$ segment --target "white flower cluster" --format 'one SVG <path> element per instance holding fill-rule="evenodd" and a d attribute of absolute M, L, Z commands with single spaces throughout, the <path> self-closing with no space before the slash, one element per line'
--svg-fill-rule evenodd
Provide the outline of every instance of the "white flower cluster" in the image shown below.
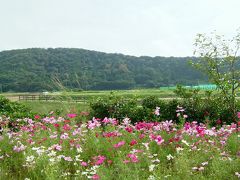
<path fill-rule="evenodd" d="M 88 179 L 92 179 L 93 175 L 97 174 L 97 169 L 100 167 L 96 165 L 94 167 L 93 165 L 90 169 L 86 169 L 83 173 L 82 171 L 82 175 L 85 175 Z"/>
<path fill-rule="evenodd" d="M 23 166 L 30 168 L 34 166 L 35 164 L 35 158 L 32 154 L 31 156 L 27 156 L 26 158 L 26 162 Z"/>

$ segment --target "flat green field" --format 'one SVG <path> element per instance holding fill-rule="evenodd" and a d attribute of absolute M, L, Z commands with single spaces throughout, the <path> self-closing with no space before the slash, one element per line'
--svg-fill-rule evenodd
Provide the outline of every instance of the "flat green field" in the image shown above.
<path fill-rule="evenodd" d="M 77 92 L 69 91 L 47 92 L 47 95 L 62 96 L 77 96 L 93 98 L 107 96 L 114 92 L 115 95 L 124 96 L 134 96 L 140 98 L 142 98 L 148 96 L 152 96 L 150 95 L 156 96 L 160 98 L 175 98 L 176 96 L 174 93 L 175 87 L 160 87 L 162 88 L 148 89 L 140 89 L 126 90 L 98 91 L 90 91 L 92 90 L 86 91 L 81 91 Z M 18 100 L 18 96 L 21 95 L 35 95 L 44 94 L 40 92 L 32 93 L 26 92 L 24 93 L 4 93 L 0 94 L 14 100 Z M 200 94 L 204 94 L 204 90 L 200 90 Z"/>
<path fill-rule="evenodd" d="M 174 94 L 174 90 L 170 88 L 165 88 L 163 89 L 141 89 L 129 90 L 125 90 L 105 91 L 83 91 L 75 92 L 69 91 L 49 92 L 48 91 L 47 95 L 60 96 L 64 96 L 68 97 L 73 96 L 78 96 L 82 97 L 93 98 L 107 96 L 113 93 L 116 95 L 121 96 L 134 96 L 140 98 L 142 98 L 148 96 L 152 96 L 150 95 L 156 96 L 160 98 L 173 98 L 177 96 Z M 11 100 L 17 101 L 19 95 L 35 95 L 44 94 L 40 92 L 38 93 L 30 93 L 26 92 L 24 93 L 4 93 L 0 94 L 10 99 Z"/>
<path fill-rule="evenodd" d="M 34 101 L 21 101 L 20 103 L 24 104 L 25 105 L 30 108 L 33 112 L 37 112 L 41 114 L 44 113 L 46 114 L 52 111 L 57 112 L 64 115 L 68 113 L 78 113 L 84 111 L 88 111 L 89 107 L 89 104 L 85 103 L 80 103 L 62 102 L 58 102 Z"/>
<path fill-rule="evenodd" d="M 151 96 L 155 96 L 164 99 L 168 99 L 177 98 L 177 97 L 174 93 L 174 88 L 160 88 L 156 89 L 141 89 L 127 90 L 105 91 L 82 91 L 78 92 L 66 91 L 52 92 L 48 92 L 47 95 L 49 95 L 59 97 L 57 96 L 65 97 L 65 101 L 57 100 L 51 101 L 37 101 L 39 100 L 31 101 L 19 101 L 21 103 L 25 104 L 35 112 L 43 113 L 47 113 L 51 111 L 59 111 L 62 113 L 87 111 L 89 108 L 89 102 L 99 97 L 104 97 L 108 96 L 112 94 L 119 96 L 130 97 L 135 97 L 139 99 L 146 98 L 144 97 Z M 25 92 L 27 93 L 6 93 L 0 94 L 8 98 L 12 101 L 17 101 L 19 100 L 19 95 L 39 95 L 44 93 L 31 93 Z M 84 102 L 80 103 L 71 102 L 72 98 L 73 97 L 77 97 L 81 97 L 86 99 Z M 204 92 L 205 91 L 201 90 L 200 92 L 203 96 Z"/>
<path fill-rule="evenodd" d="M 72 96 L 81 96 L 94 97 L 98 97 L 107 96 L 114 92 L 115 95 L 122 96 L 135 96 L 140 98 L 153 95 L 154 96 L 156 96 L 160 98 L 169 98 L 176 97 L 176 96 L 173 91 L 175 91 L 172 89 L 136 89 L 132 90 L 124 90 L 106 91 L 90 91 L 72 92 L 64 92 L 52 93 L 53 95 L 56 94 L 60 94 Z"/>

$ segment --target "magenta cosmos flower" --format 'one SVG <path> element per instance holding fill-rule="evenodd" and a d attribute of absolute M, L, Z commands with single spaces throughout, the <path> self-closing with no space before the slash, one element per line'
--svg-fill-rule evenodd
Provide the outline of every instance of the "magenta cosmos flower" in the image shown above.
<path fill-rule="evenodd" d="M 66 115 L 70 118 L 74 118 L 78 115 L 76 114 L 68 114 Z"/>
<path fill-rule="evenodd" d="M 118 148 L 124 145 L 125 143 L 125 141 L 120 141 L 119 143 L 115 144 L 114 143 L 114 148 Z"/>

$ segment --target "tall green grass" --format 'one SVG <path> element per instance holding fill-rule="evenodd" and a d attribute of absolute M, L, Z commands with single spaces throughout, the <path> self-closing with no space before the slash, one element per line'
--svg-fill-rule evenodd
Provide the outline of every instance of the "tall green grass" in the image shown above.
<path fill-rule="evenodd" d="M 32 111 L 35 112 L 42 114 L 46 114 L 50 112 L 51 111 L 58 112 L 61 114 L 59 115 L 64 115 L 68 113 L 77 113 L 83 111 L 87 111 L 89 110 L 89 106 L 87 103 L 83 103 L 65 102 L 59 102 L 41 101 L 22 101 L 21 103 L 25 105 L 30 108 L 31 108 Z"/>

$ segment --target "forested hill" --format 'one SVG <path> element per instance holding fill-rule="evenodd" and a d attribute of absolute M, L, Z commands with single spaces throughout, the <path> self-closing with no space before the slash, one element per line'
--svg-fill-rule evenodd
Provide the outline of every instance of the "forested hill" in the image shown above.
<path fill-rule="evenodd" d="M 55 49 L 50 48 L 48 49 L 32 48 L 34 49 L 27 49 L 4 51 L 0 52 L 0 91 L 17 91 L 15 92 L 32 91 L 57 90 L 61 86 L 68 88 L 75 89 L 126 89 L 142 87 L 151 87 L 170 86 L 178 84 L 183 84 L 190 85 L 207 80 L 200 73 L 190 66 L 188 62 L 190 58 L 164 57 L 149 57 L 145 56 L 139 57 L 130 56 L 119 54 L 111 54 L 93 51 L 78 49 L 59 48 Z"/>

